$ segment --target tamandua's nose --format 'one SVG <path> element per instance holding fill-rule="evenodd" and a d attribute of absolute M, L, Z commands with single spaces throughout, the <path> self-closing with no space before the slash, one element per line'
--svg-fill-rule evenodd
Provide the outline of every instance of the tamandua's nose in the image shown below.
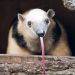
<path fill-rule="evenodd" d="M 45 31 L 41 29 L 40 28 L 37 32 L 38 37 L 44 37 L 45 35 Z"/>

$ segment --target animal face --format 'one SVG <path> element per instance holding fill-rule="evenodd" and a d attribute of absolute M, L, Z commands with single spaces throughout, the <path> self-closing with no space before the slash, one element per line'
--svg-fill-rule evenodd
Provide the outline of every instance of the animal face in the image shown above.
<path fill-rule="evenodd" d="M 44 10 L 38 9 L 34 9 L 30 11 L 26 16 L 24 15 L 18 14 L 18 19 L 22 21 L 23 23 L 24 21 L 24 23 L 28 29 L 29 33 L 35 35 L 36 37 L 40 37 L 40 36 L 44 37 L 51 22 L 50 23 L 50 18 L 52 18 L 55 14 L 55 12 L 51 9 L 46 12 Z"/>

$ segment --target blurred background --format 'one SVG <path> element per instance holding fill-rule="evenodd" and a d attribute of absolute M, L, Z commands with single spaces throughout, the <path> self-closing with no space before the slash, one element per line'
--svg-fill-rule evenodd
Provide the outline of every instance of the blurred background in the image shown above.
<path fill-rule="evenodd" d="M 17 13 L 21 13 L 33 8 L 40 8 L 46 11 L 49 9 L 54 9 L 56 13 L 55 17 L 62 23 L 66 30 L 68 36 L 68 40 L 70 47 L 72 51 L 72 55 L 75 56 L 75 12 L 73 12 L 69 10 L 63 6 L 62 0 L 0 0 L 0 53 L 3 54 L 6 52 L 7 42 L 8 34 L 11 23 L 13 20 L 17 15 Z"/>

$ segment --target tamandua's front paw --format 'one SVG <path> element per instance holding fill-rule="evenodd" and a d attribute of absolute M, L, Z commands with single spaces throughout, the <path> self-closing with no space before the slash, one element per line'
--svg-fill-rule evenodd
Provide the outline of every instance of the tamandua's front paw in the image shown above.
<path fill-rule="evenodd" d="M 64 6 L 68 8 L 70 10 L 75 10 L 75 0 L 64 0 Z"/>

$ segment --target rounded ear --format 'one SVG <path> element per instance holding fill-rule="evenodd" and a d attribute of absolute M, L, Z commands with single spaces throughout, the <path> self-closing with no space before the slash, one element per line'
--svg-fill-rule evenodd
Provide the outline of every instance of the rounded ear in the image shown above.
<path fill-rule="evenodd" d="M 49 17 L 50 18 L 54 17 L 55 13 L 56 12 L 52 9 L 49 9 L 47 12 L 47 14 Z"/>
<path fill-rule="evenodd" d="M 25 18 L 22 14 L 18 13 L 18 19 L 23 22 L 25 19 Z"/>

